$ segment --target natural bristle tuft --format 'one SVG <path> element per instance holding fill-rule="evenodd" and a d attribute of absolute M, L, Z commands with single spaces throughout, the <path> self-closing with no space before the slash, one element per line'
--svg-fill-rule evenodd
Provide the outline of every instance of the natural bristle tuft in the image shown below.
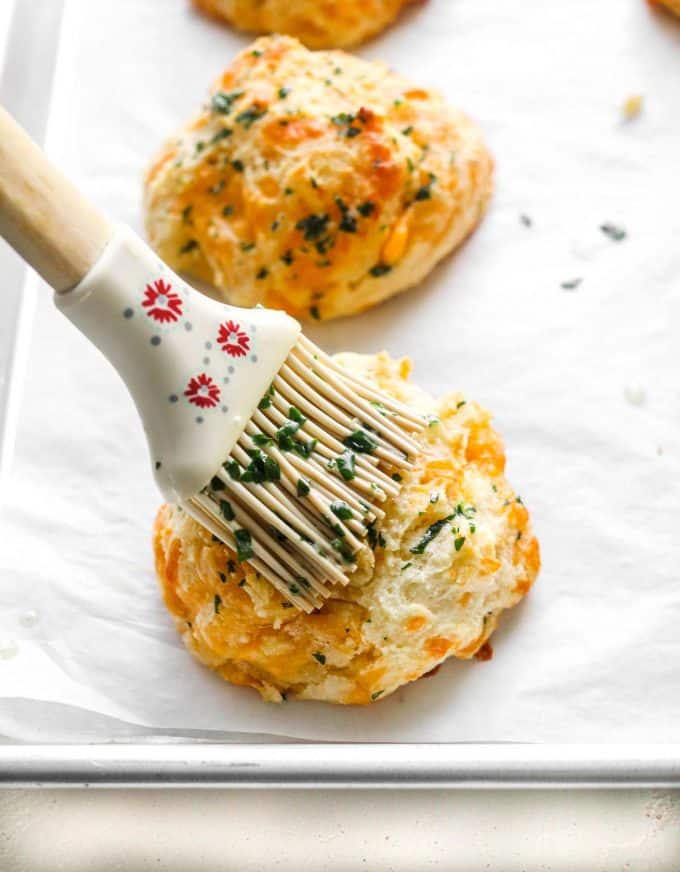
<path fill-rule="evenodd" d="M 300 337 L 221 469 L 202 492 L 182 505 L 187 511 L 281 592 L 290 603 L 307 612 L 321 606 L 336 584 L 347 585 L 374 525 L 385 515 L 379 504 L 399 494 L 399 484 L 393 473 L 409 468 L 419 448 L 410 435 L 425 428 L 425 421 L 328 357 L 307 339 Z"/>

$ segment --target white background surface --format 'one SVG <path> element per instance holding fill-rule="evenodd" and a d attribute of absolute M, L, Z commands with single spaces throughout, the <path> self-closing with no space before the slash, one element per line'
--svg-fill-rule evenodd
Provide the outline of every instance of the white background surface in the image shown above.
<path fill-rule="evenodd" d="M 350 794 L 195 792 L 6 792 L 0 794 L 0 867 L 4 872 L 145 870 L 156 869 L 180 872 L 223 870 L 298 869 L 354 870 L 359 868 L 405 870 L 435 868 L 473 872 L 484 869 L 518 872 L 525 869 L 584 872 L 617 870 L 675 872 L 680 868 L 680 828 L 677 797 L 674 805 L 669 794 L 644 791 L 590 794 L 586 793 L 360 793 Z M 612 70 L 607 87 L 618 97 L 620 70 Z M 0 4 L 0 43 L 8 4 Z M 580 64 L 580 49 L 571 45 L 572 65 Z M 631 88 L 640 89 L 645 85 L 631 76 Z M 619 7 L 638 7 L 634 0 Z M 6 323 L 0 341 L 6 343 Z"/>
<path fill-rule="evenodd" d="M 678 144 L 680 140 L 680 27 L 635 0 L 550 4 L 529 0 L 499 8 L 492 0 L 434 0 L 413 10 L 362 54 L 385 58 L 416 82 L 436 87 L 479 119 L 497 161 L 497 193 L 481 228 L 456 256 L 447 260 L 425 285 L 362 316 L 314 328 L 314 337 L 327 348 L 371 351 L 381 347 L 415 358 L 415 378 L 435 394 L 455 387 L 493 409 L 508 447 L 510 477 L 532 511 L 543 552 L 544 571 L 527 602 L 503 619 L 491 663 L 448 662 L 438 675 L 365 710 L 298 703 L 264 707 L 255 694 L 228 686 L 187 657 L 160 602 L 153 577 L 148 537 L 157 498 L 148 474 L 141 426 L 118 378 L 40 293 L 32 329 L 28 363 L 20 387 L 17 447 L 0 523 L 4 546 L 0 571 L 0 635 L 18 644 L 18 654 L 0 663 L 0 729 L 23 738 L 139 733 L 141 728 L 179 732 L 232 730 L 325 739 L 481 741 L 672 741 L 680 715 L 680 588 L 677 580 L 680 443 L 678 436 L 677 325 L 680 303 Z M 187 0 L 66 0 L 47 131 L 47 148 L 98 204 L 139 228 L 142 173 L 162 138 L 197 108 L 210 82 L 245 40 L 190 12 Z M 621 121 L 621 104 L 632 91 L 645 95 L 644 113 L 631 123 Z M 605 220 L 624 225 L 627 239 L 614 243 L 598 229 Z M 647 399 L 639 408 L 625 401 L 625 387 L 641 383 Z M 562 280 L 584 278 L 577 291 L 563 291 Z M 533 217 L 531 229 L 519 223 L 520 212 Z"/>

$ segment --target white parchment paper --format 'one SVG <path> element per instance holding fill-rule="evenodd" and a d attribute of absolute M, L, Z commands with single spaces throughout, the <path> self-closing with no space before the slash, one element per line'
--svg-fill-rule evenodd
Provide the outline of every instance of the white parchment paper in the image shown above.
<path fill-rule="evenodd" d="M 44 286 L 37 289 L 26 365 L 15 372 L 20 398 L 13 465 L 5 481 L 0 536 L 0 730 L 17 738 L 109 737 L 136 734 L 258 733 L 314 739 L 431 741 L 668 741 L 676 739 L 680 712 L 680 384 L 678 355 L 680 291 L 680 23 L 650 11 L 642 1 L 432 0 L 408 13 L 385 35 L 360 51 L 364 56 L 385 59 L 415 81 L 438 89 L 480 121 L 497 161 L 497 192 L 480 230 L 421 287 L 364 315 L 307 331 L 329 350 L 388 351 L 415 359 L 415 379 L 434 393 L 458 388 L 492 409 L 507 445 L 510 477 L 531 510 L 542 547 L 543 571 L 528 600 L 502 620 L 491 662 L 448 662 L 440 672 L 365 710 L 305 703 L 265 706 L 254 692 L 229 687 L 186 654 L 161 603 L 151 566 L 150 526 L 159 501 L 149 474 L 142 430 L 123 386 L 100 356 L 53 308 Z M 209 84 L 247 40 L 193 13 L 186 0 L 66 0 L 47 148 L 101 208 L 141 230 L 141 177 L 160 140 L 199 106 Z M 621 119 L 621 103 L 634 92 L 644 95 L 644 113 L 628 124 Z M 599 231 L 603 222 L 621 224 L 629 235 L 617 243 Z M 629 386 L 644 402 L 634 406 L 624 395 Z M 562 290 L 561 282 L 579 278 L 577 290 Z"/>

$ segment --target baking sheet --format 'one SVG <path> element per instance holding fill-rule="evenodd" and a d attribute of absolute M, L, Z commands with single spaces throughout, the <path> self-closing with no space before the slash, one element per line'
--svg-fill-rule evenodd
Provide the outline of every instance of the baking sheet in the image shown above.
<path fill-rule="evenodd" d="M 680 452 L 677 359 L 680 306 L 680 26 L 636 0 L 545 4 L 537 0 L 429 0 L 360 54 L 384 59 L 417 82 L 436 87 L 480 121 L 497 160 L 497 193 L 480 231 L 421 288 L 364 315 L 306 331 L 327 349 L 370 352 L 383 347 L 415 359 L 415 378 L 434 393 L 457 388 L 494 410 L 509 453 L 509 476 L 531 510 L 542 546 L 544 570 L 527 602 L 506 616 L 494 638 L 495 657 L 489 663 L 448 662 L 438 673 L 365 710 L 304 703 L 267 706 L 252 692 L 231 688 L 199 666 L 184 651 L 156 593 L 148 535 L 158 499 L 148 472 L 142 431 L 122 384 L 81 336 L 53 310 L 45 289 L 39 286 L 25 366 L 14 367 L 20 399 L 13 462 L 4 480 L 0 543 L 0 732 L 22 740 L 149 735 L 269 734 L 320 740 L 409 741 L 672 742 L 680 713 L 680 591 L 677 574 Z M 186 0 L 65 0 L 47 135 L 48 151 L 107 212 L 141 230 L 140 190 L 143 169 L 163 137 L 195 110 L 211 81 L 246 40 L 190 12 Z M 645 95 L 640 118 L 624 124 L 619 108 L 631 92 Z M 598 229 L 609 220 L 625 227 L 628 236 L 617 244 Z M 559 286 L 575 277 L 584 280 L 573 292 Z"/>

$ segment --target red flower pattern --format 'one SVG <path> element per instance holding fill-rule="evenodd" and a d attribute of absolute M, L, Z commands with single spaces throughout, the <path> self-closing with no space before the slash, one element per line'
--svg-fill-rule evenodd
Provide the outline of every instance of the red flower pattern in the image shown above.
<path fill-rule="evenodd" d="M 243 331 L 239 323 L 230 320 L 220 324 L 217 341 L 223 351 L 232 357 L 244 357 L 250 349 L 250 339 L 246 332 Z"/>
<path fill-rule="evenodd" d="M 142 305 L 147 311 L 148 316 L 161 323 L 177 322 L 182 314 L 183 304 L 181 297 L 172 290 L 172 285 L 160 278 L 146 285 L 145 294 Z"/>
<path fill-rule="evenodd" d="M 213 408 L 219 403 L 220 397 L 220 390 L 211 377 L 204 373 L 200 374 L 190 379 L 184 394 L 188 398 L 189 402 L 201 408 Z"/>

